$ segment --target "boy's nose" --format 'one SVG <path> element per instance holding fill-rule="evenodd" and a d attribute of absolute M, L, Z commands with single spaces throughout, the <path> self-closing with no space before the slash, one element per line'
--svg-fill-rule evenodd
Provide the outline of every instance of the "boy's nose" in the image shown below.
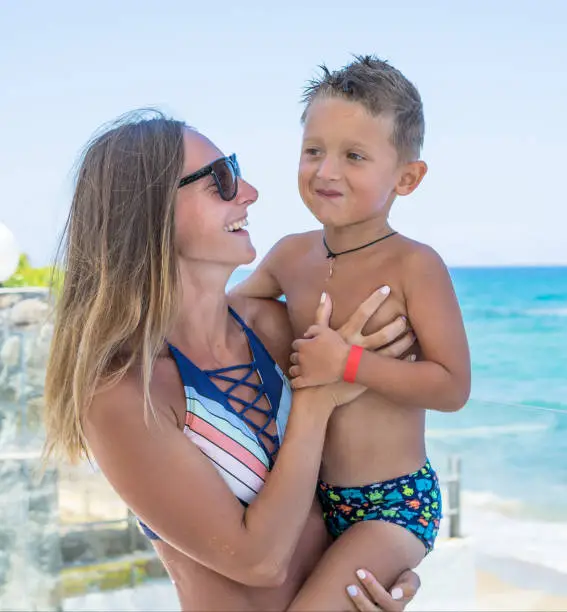
<path fill-rule="evenodd" d="M 330 156 L 326 156 L 326 157 L 322 159 L 318 167 L 317 172 L 317 177 L 326 180 L 339 180 L 341 177 L 341 173 L 340 164 L 338 160 Z"/>

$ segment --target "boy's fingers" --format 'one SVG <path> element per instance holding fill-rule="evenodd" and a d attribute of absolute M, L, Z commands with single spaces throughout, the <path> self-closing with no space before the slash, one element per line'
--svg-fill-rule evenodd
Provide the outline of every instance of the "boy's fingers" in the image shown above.
<path fill-rule="evenodd" d="M 299 363 L 299 353 L 297 352 L 295 352 L 290 355 L 290 362 L 293 364 L 298 365 Z"/>
<path fill-rule="evenodd" d="M 373 293 L 363 302 L 359 306 L 350 318 L 341 328 L 341 334 L 348 339 L 356 334 L 360 334 L 364 326 L 370 318 L 388 297 L 390 291 L 388 287 L 382 287 Z"/>
<path fill-rule="evenodd" d="M 330 297 L 324 291 L 321 296 L 321 300 L 316 312 L 315 321 L 316 325 L 321 325 L 328 328 L 332 311 L 332 302 Z"/>
<path fill-rule="evenodd" d="M 299 376 L 300 376 L 301 370 L 300 366 L 298 365 L 294 365 L 290 367 L 289 372 L 290 376 L 295 379 L 296 378 Z"/>
<path fill-rule="evenodd" d="M 293 390 L 297 390 L 303 388 L 307 386 L 304 381 L 304 380 L 301 376 L 297 376 L 290 381 L 291 386 Z"/>
<path fill-rule="evenodd" d="M 321 329 L 318 324 L 317 324 L 310 326 L 304 334 L 304 338 L 312 338 L 316 336 L 321 330 Z"/>
<path fill-rule="evenodd" d="M 299 352 L 303 344 L 309 340 L 301 339 L 297 339 L 292 342 L 291 347 L 294 352 Z"/>

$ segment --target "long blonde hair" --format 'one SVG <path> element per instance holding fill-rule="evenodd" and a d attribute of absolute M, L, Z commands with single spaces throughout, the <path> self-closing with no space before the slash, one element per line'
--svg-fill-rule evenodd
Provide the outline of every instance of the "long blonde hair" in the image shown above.
<path fill-rule="evenodd" d="M 146 405 L 150 406 L 149 385 L 154 361 L 161 348 L 177 302 L 177 267 L 173 243 L 175 194 L 183 163 L 183 123 L 167 118 L 155 111 L 149 116 L 144 112 L 137 111 L 123 116 L 87 145 L 79 166 L 74 194 L 60 250 L 63 254 L 64 283 L 57 301 L 53 338 L 47 367 L 45 387 L 45 421 L 47 433 L 44 456 L 58 455 L 75 462 L 89 454 L 82 424 L 83 416 L 98 389 L 117 383 L 135 363 L 140 364 Z"/>

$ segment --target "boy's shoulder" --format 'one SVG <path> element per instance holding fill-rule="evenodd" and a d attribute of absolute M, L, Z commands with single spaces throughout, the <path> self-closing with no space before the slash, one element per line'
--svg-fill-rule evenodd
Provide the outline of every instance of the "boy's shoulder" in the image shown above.
<path fill-rule="evenodd" d="M 400 234 L 401 242 L 400 254 L 404 260 L 411 265 L 418 265 L 423 262 L 430 263 L 443 263 L 442 257 L 440 255 L 432 246 Z"/>
<path fill-rule="evenodd" d="M 300 233 L 289 234 L 280 239 L 273 248 L 273 250 L 278 252 L 287 251 L 285 252 L 292 251 L 294 252 L 298 249 L 302 250 L 311 248 L 315 244 L 321 243 L 323 238 L 323 230 L 313 230 Z"/>
<path fill-rule="evenodd" d="M 422 277 L 440 272 L 443 273 L 447 272 L 447 267 L 441 255 L 431 246 L 407 237 L 400 235 L 401 240 L 400 251 L 400 258 L 404 272 L 409 276 L 418 276 Z"/>

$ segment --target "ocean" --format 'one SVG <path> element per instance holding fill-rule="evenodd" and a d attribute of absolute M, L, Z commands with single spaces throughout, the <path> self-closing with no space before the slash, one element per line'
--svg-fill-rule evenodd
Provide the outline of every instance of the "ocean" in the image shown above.
<path fill-rule="evenodd" d="M 455 268 L 451 273 L 463 314 L 471 350 L 473 374 L 471 400 L 460 412 L 449 414 L 429 412 L 427 419 L 427 444 L 429 457 L 442 475 L 449 456 L 458 454 L 462 459 L 463 533 L 474 538 L 480 551 L 490 555 L 539 564 L 567 574 L 567 418 L 567 267 Z M 250 271 L 238 269 L 230 284 L 245 277 Z"/>

